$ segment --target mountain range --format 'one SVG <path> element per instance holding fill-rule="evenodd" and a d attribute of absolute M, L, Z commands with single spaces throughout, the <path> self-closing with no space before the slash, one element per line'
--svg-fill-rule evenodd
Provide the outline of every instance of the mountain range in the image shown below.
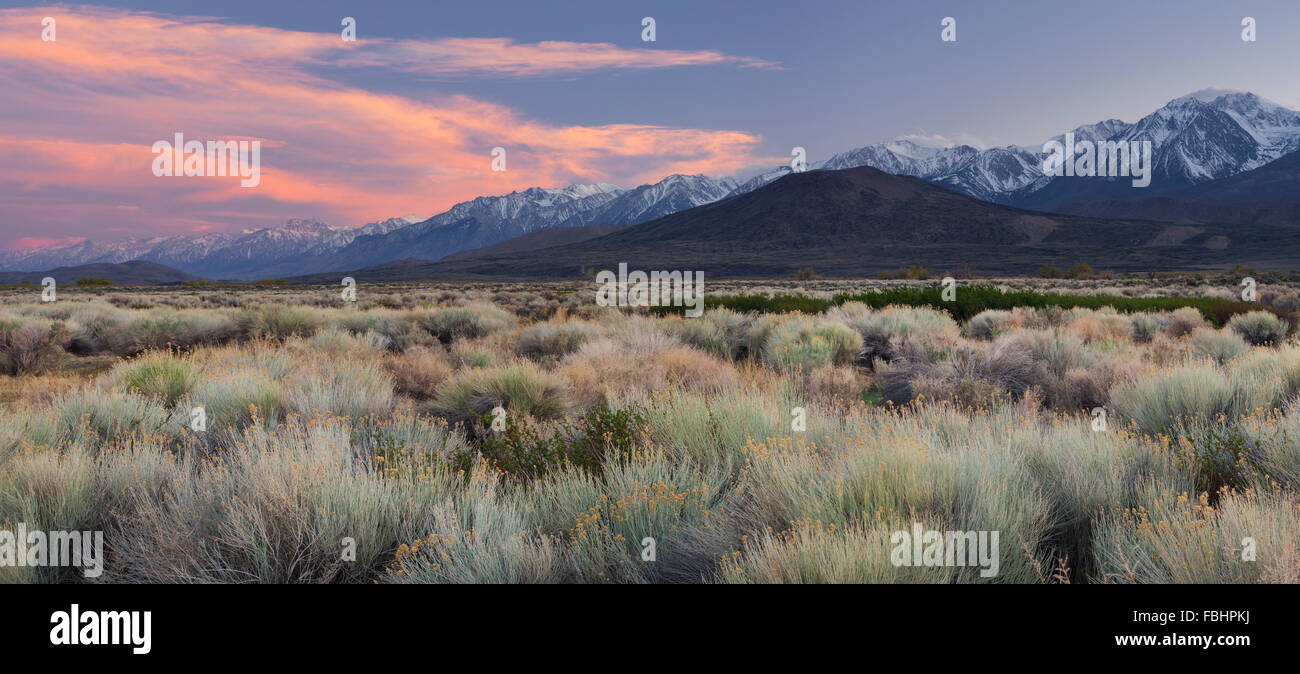
<path fill-rule="evenodd" d="M 1154 165 L 1150 188 L 1132 189 L 1128 180 L 1057 178 L 1041 173 L 1042 145 L 978 148 L 968 145 L 937 148 L 902 140 L 851 149 L 810 165 L 810 169 L 830 171 L 869 166 L 891 174 L 915 177 L 991 204 L 1104 218 L 1132 218 L 1195 222 L 1286 224 L 1300 222 L 1294 187 L 1300 172 L 1300 114 L 1247 92 L 1207 89 L 1177 98 L 1134 123 L 1111 119 L 1071 129 L 1077 140 L 1152 141 Z M 391 218 L 351 230 L 311 220 L 291 220 L 284 225 L 228 234 L 181 235 L 112 242 L 84 242 L 62 247 L 0 252 L 0 270 L 33 270 L 65 265 L 146 260 L 209 278 L 238 279 L 293 276 L 365 268 L 411 258 L 429 261 L 494 245 L 550 228 L 638 225 L 754 191 L 792 173 L 789 166 L 779 166 L 741 182 L 731 178 L 677 175 L 631 189 L 602 183 L 554 188 L 535 188 L 463 202 L 431 218 Z"/>
<path fill-rule="evenodd" d="M 827 276 L 867 277 L 917 263 L 939 273 L 966 267 L 979 275 L 1031 274 L 1042 265 L 1067 266 L 1079 261 L 1121 272 L 1226 268 L 1239 264 L 1270 267 L 1293 263 L 1300 255 L 1300 227 L 1269 225 L 1190 225 L 1045 213 L 983 201 L 918 178 L 887 173 L 870 167 L 796 172 L 750 192 L 579 241 L 523 250 L 500 245 L 477 256 L 459 256 L 435 262 L 407 259 L 345 273 L 363 283 L 415 280 L 502 280 L 579 278 L 626 263 L 630 269 L 701 271 L 708 278 L 778 278 L 809 265 Z M 337 283 L 338 273 L 293 278 L 295 283 Z"/>

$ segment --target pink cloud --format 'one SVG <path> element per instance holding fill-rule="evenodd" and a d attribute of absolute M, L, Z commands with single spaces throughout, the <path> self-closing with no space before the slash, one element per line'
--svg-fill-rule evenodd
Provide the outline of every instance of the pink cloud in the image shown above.
<path fill-rule="evenodd" d="M 14 233 L 90 234 L 116 227 L 151 233 L 206 227 L 226 229 L 273 224 L 288 217 L 313 217 L 338 224 L 358 224 L 402 213 L 431 215 L 465 199 L 530 187 L 597 181 L 637 185 L 676 172 L 723 174 L 782 159 L 755 155 L 759 138 L 746 132 L 633 124 L 563 126 L 533 120 L 506 106 L 461 95 L 435 95 L 423 101 L 344 85 L 317 74 L 320 64 L 380 67 L 423 74 L 541 76 L 594 70 L 716 65 L 774 67 L 766 62 L 707 52 L 620 48 L 614 45 L 559 42 L 519 44 L 507 39 L 380 40 L 344 44 L 337 33 L 316 34 L 104 8 L 58 7 L 0 10 L 0 88 L 8 99 L 0 111 L 0 227 Z M 242 188 L 237 177 L 154 177 L 151 145 L 178 132 L 193 140 L 257 139 L 261 144 L 261 182 L 256 188 Z M 492 173 L 490 150 L 500 145 L 508 150 L 508 172 Z M 40 41 L 41 17 L 57 18 L 58 41 Z"/>
<path fill-rule="evenodd" d="M 47 237 L 21 237 L 11 241 L 5 250 L 22 250 L 35 248 L 54 247 L 59 247 L 77 244 L 85 241 L 85 237 L 67 237 L 63 238 Z"/>

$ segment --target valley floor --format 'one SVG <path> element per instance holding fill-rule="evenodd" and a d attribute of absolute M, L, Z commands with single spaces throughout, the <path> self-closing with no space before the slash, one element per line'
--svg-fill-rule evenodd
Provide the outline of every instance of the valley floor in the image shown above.
<path fill-rule="evenodd" d="M 40 303 L 38 290 L 0 290 L 0 530 L 103 531 L 105 572 L 93 580 L 70 568 L 0 565 L 0 582 L 777 583 L 1223 583 L 1300 582 L 1300 347 L 1291 331 L 1300 300 L 1292 283 L 1260 284 L 1257 308 L 1219 324 L 1194 308 L 1142 313 L 1046 306 L 984 311 L 960 323 L 934 307 L 841 303 L 817 313 L 748 313 L 712 307 L 697 319 L 596 306 L 593 282 L 544 284 L 408 284 L 359 288 L 356 304 L 341 301 L 341 288 L 124 288 L 60 290 L 57 302 Z M 993 281 L 1004 288 L 1069 293 L 1238 299 L 1241 288 L 1228 278 Z M 708 293 L 833 296 L 925 281 L 710 282 Z M 971 532 L 981 554 L 943 560 L 947 533 Z"/>

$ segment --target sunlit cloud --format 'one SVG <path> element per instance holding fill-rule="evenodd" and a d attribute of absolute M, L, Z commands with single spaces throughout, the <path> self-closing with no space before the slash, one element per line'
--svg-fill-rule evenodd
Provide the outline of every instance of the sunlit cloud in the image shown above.
<path fill-rule="evenodd" d="M 53 7 L 0 10 L 0 84 L 7 101 L 0 109 L 0 225 L 9 236 L 90 236 L 121 229 L 143 234 L 236 229 L 272 225 L 291 217 L 317 218 L 333 224 L 355 225 L 400 214 L 433 215 L 460 201 L 529 187 L 600 181 L 631 185 L 655 181 L 670 173 L 726 174 L 770 159 L 755 154 L 760 138 L 745 132 L 637 124 L 563 125 L 538 121 L 506 105 L 445 92 L 420 99 L 368 90 L 328 78 L 328 73 L 363 66 L 419 75 L 541 77 L 590 71 L 694 66 L 777 67 L 766 62 L 712 52 L 624 49 L 613 45 L 560 42 L 520 44 L 508 39 L 377 40 L 345 44 L 336 33 L 318 34 L 97 7 Z M 261 142 L 261 184 L 242 188 L 238 177 L 154 177 L 151 145 L 178 132 L 195 141 L 249 139 Z M 508 171 L 492 173 L 490 151 L 500 145 L 508 150 Z M 57 18 L 57 42 L 40 41 L 41 17 Z"/>
<path fill-rule="evenodd" d="M 72 245 L 86 241 L 85 237 L 65 237 L 61 238 L 51 237 L 21 237 L 11 241 L 3 250 L 22 250 L 34 248 L 53 247 L 60 247 Z"/>

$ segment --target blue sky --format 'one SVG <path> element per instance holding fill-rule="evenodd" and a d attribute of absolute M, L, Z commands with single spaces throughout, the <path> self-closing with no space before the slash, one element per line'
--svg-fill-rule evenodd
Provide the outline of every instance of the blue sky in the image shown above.
<path fill-rule="evenodd" d="M 977 138 L 990 145 L 1036 143 L 1069 127 L 1115 117 L 1131 122 L 1173 98 L 1208 86 L 1251 90 L 1292 108 L 1300 108 L 1300 2 L 1227 2 L 1209 0 L 1096 0 L 1084 3 L 993 0 L 978 2 L 784 0 L 615 2 L 583 0 L 514 2 L 422 0 L 413 2 L 334 0 L 297 2 L 168 0 L 159 2 L 93 3 L 181 14 L 227 17 L 236 21 L 304 31 L 335 31 L 338 17 L 355 16 L 362 36 L 411 38 L 508 36 L 524 43 L 551 40 L 612 43 L 639 49 L 641 17 L 653 16 L 657 23 L 657 48 L 718 51 L 779 62 L 786 70 L 738 70 L 731 68 L 688 68 L 519 80 L 482 78 L 415 81 L 395 79 L 378 85 L 418 96 L 421 88 L 464 92 L 526 111 L 531 116 L 558 124 L 642 123 L 743 130 L 761 135 L 770 154 L 786 154 L 791 145 L 803 145 L 815 157 L 909 133 Z M 957 18 L 958 41 L 946 44 L 939 39 L 941 18 Z M 1257 19 L 1259 41 L 1247 44 L 1239 38 L 1244 15 Z"/>

